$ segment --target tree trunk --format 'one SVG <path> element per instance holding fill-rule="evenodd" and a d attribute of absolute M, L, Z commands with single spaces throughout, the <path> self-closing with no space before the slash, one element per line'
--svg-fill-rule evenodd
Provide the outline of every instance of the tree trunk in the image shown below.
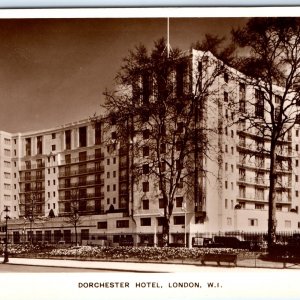
<path fill-rule="evenodd" d="M 167 247 L 169 244 L 169 233 L 170 229 L 169 220 L 165 215 L 164 219 L 163 228 L 162 239 L 163 243 L 163 247 Z"/>
<path fill-rule="evenodd" d="M 77 229 L 77 224 L 74 225 L 75 231 L 75 242 L 76 246 L 78 246 L 78 242 Z"/>
<path fill-rule="evenodd" d="M 269 193 L 268 202 L 269 206 L 268 215 L 268 247 L 269 251 L 273 244 L 275 243 L 276 239 L 276 215 L 275 217 L 276 209 L 275 193 L 276 175 L 276 162 L 275 143 L 271 141 L 270 157 L 270 161 L 269 186 Z"/>

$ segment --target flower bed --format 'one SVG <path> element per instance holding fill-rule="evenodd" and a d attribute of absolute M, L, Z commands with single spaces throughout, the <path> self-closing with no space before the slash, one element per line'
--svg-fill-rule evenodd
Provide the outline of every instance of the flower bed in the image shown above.
<path fill-rule="evenodd" d="M 156 247 L 125 247 L 127 246 L 113 247 L 87 246 L 76 246 L 68 248 L 51 249 L 40 246 L 24 245 L 9 245 L 9 254 L 13 256 L 40 257 L 55 258 L 91 260 L 132 261 L 199 261 L 206 254 L 240 254 L 244 255 L 247 251 L 243 250 L 227 248 L 194 248 L 190 249 L 186 248 L 162 247 L 164 248 Z"/>
<path fill-rule="evenodd" d="M 67 257 L 90 258 L 100 259 L 123 260 L 131 260 L 133 259 L 143 261 L 156 261 L 179 260 L 199 260 L 204 255 L 209 253 L 218 254 L 239 254 L 242 250 L 222 248 L 197 248 L 193 249 L 166 247 L 162 248 L 156 247 L 101 247 L 83 246 L 81 247 L 74 247 L 66 249 L 54 249 L 46 254 L 47 256 L 54 257 Z"/>

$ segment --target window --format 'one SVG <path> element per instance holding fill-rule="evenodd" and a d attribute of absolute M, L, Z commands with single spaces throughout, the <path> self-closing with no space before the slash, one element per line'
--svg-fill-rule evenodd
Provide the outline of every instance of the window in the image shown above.
<path fill-rule="evenodd" d="M 115 179 L 116 175 L 116 171 L 113 171 L 113 176 Z"/>
<path fill-rule="evenodd" d="M 25 154 L 26 156 L 30 156 L 31 154 L 31 138 L 26 138 L 25 141 Z"/>
<path fill-rule="evenodd" d="M 117 139 L 117 135 L 115 131 L 113 132 L 111 132 L 111 139 L 113 140 Z"/>
<path fill-rule="evenodd" d="M 107 178 L 110 178 L 110 172 L 107 172 Z"/>
<path fill-rule="evenodd" d="M 298 197 L 299 195 L 299 193 L 297 189 L 295 192 L 295 196 Z"/>
<path fill-rule="evenodd" d="M 264 94 L 263 92 L 259 90 L 255 90 L 255 102 L 256 100 L 255 107 L 255 115 L 258 117 L 264 117 Z"/>
<path fill-rule="evenodd" d="M 129 228 L 129 220 L 117 220 L 116 223 L 116 228 Z"/>
<path fill-rule="evenodd" d="M 113 164 L 116 164 L 116 157 L 114 157 L 113 160 Z"/>
<path fill-rule="evenodd" d="M 299 163 L 299 161 L 297 159 L 295 162 L 296 167 L 298 167 Z"/>
<path fill-rule="evenodd" d="M 149 164 L 144 164 L 143 167 L 143 174 L 149 174 Z"/>
<path fill-rule="evenodd" d="M 225 189 L 229 188 L 228 187 L 228 183 L 229 182 L 225 181 Z"/>
<path fill-rule="evenodd" d="M 174 221 L 174 225 L 185 225 L 185 216 L 174 216 L 173 219 Z"/>
<path fill-rule="evenodd" d="M 10 190 L 11 189 L 11 185 L 9 184 L 4 183 L 4 189 Z"/>
<path fill-rule="evenodd" d="M 298 182 L 298 175 L 295 175 L 295 182 Z"/>
<path fill-rule="evenodd" d="M 296 144 L 295 149 L 297 152 L 299 149 L 298 144 Z"/>
<path fill-rule="evenodd" d="M 297 138 L 299 135 L 299 130 L 297 130 L 295 132 Z"/>
<path fill-rule="evenodd" d="M 87 152 L 85 151 L 81 152 L 79 152 L 79 161 L 86 161 L 87 159 Z"/>
<path fill-rule="evenodd" d="M 231 130 L 231 137 L 234 138 L 234 132 L 235 131 Z"/>
<path fill-rule="evenodd" d="M 44 166 L 43 161 L 42 159 L 38 159 L 36 160 L 37 166 L 37 168 L 42 168 Z"/>
<path fill-rule="evenodd" d="M 176 207 L 182 207 L 183 205 L 183 197 L 176 197 Z"/>
<path fill-rule="evenodd" d="M 229 146 L 225 145 L 225 152 L 228 153 L 228 147 Z"/>
<path fill-rule="evenodd" d="M 160 152 L 163 154 L 167 153 L 166 152 L 166 144 L 164 143 L 163 142 L 160 146 Z"/>
<path fill-rule="evenodd" d="M 107 192 L 111 191 L 110 190 L 110 185 L 107 185 Z"/>
<path fill-rule="evenodd" d="M 56 195 L 55 191 L 53 191 L 53 197 L 57 196 Z"/>
<path fill-rule="evenodd" d="M 37 154 L 42 154 L 43 150 L 42 143 L 42 136 L 38 136 L 37 139 Z"/>
<path fill-rule="evenodd" d="M 56 133 L 52 133 L 52 139 L 55 139 L 56 137 Z"/>
<path fill-rule="evenodd" d="M 224 82 L 227 83 L 228 83 L 229 77 L 227 72 L 225 72 L 224 75 Z"/>
<path fill-rule="evenodd" d="M 142 206 L 143 210 L 149 210 L 149 200 L 147 199 L 143 200 L 142 201 Z"/>
<path fill-rule="evenodd" d="M 145 156 L 149 156 L 149 147 L 148 146 L 144 146 L 143 149 L 143 154 L 144 158 Z"/>
<path fill-rule="evenodd" d="M 258 219 L 248 219 L 248 225 L 251 226 L 258 226 Z"/>
<path fill-rule="evenodd" d="M 66 164 L 70 164 L 71 162 L 71 155 L 69 154 L 67 155 L 65 155 L 65 162 Z"/>
<path fill-rule="evenodd" d="M 264 208 L 264 204 L 255 204 L 255 209 L 259 210 L 263 210 Z"/>
<path fill-rule="evenodd" d="M 241 113 L 244 113 L 246 110 L 246 101 L 245 103 L 246 97 L 245 88 L 245 84 L 241 83 L 239 85 L 239 109 Z"/>
<path fill-rule="evenodd" d="M 4 176 L 6 179 L 10 179 L 11 178 L 11 174 L 7 172 L 4 172 Z"/>
<path fill-rule="evenodd" d="M 107 165 L 110 165 L 110 159 L 107 159 Z"/>
<path fill-rule="evenodd" d="M 66 130 L 65 133 L 65 148 L 66 150 L 70 150 L 71 148 L 71 130 Z"/>
<path fill-rule="evenodd" d="M 234 147 L 231 147 L 231 153 L 233 156 L 234 152 Z"/>
<path fill-rule="evenodd" d="M 256 188 L 255 191 L 255 195 L 256 199 L 260 200 L 264 200 L 264 189 L 262 188 Z"/>
<path fill-rule="evenodd" d="M 6 145 L 10 145 L 11 140 L 7 138 L 4 138 L 4 142 Z"/>
<path fill-rule="evenodd" d="M 10 168 L 11 164 L 9 161 L 4 161 L 4 166 L 8 168 Z"/>
<path fill-rule="evenodd" d="M 55 151 L 56 149 L 56 145 L 52 145 L 51 149 L 52 147 L 52 151 Z"/>
<path fill-rule="evenodd" d="M 36 173 L 36 178 L 38 179 L 42 179 L 43 178 L 42 171 L 41 170 L 37 170 Z"/>
<path fill-rule="evenodd" d="M 114 196 L 113 200 L 113 204 L 116 204 L 116 198 Z"/>
<path fill-rule="evenodd" d="M 107 229 L 107 221 L 100 221 L 102 222 L 97 222 L 97 229 Z"/>
<path fill-rule="evenodd" d="M 140 219 L 141 225 L 142 226 L 151 226 L 151 218 L 142 218 Z"/>
<path fill-rule="evenodd" d="M 165 199 L 161 198 L 159 200 L 159 208 L 164 208 L 164 200 Z"/>
<path fill-rule="evenodd" d="M 148 192 L 149 190 L 149 182 L 143 182 L 142 184 L 143 188 L 143 192 Z"/>
<path fill-rule="evenodd" d="M 183 133 L 184 127 L 184 123 L 182 122 L 178 122 L 177 127 L 177 133 Z"/>
<path fill-rule="evenodd" d="M 87 145 L 87 128 L 85 125 L 84 127 L 80 127 L 79 130 L 79 147 L 86 147 Z"/>
<path fill-rule="evenodd" d="M 229 170 L 228 169 L 228 163 L 225 163 L 225 171 Z"/>
<path fill-rule="evenodd" d="M 143 139 L 146 140 L 144 139 L 149 139 L 150 133 L 149 129 L 145 129 L 144 131 L 143 129 Z"/>
<path fill-rule="evenodd" d="M 50 169 L 49 168 L 47 172 L 48 172 L 49 175 L 50 173 Z"/>
<path fill-rule="evenodd" d="M 225 209 L 229 208 L 228 207 L 228 199 L 225 199 Z"/>
<path fill-rule="evenodd" d="M 224 92 L 224 102 L 228 102 L 228 93 L 226 92 Z"/>
<path fill-rule="evenodd" d="M 182 164 L 180 160 L 178 158 L 176 161 L 176 170 L 181 170 L 182 168 Z"/>
<path fill-rule="evenodd" d="M 48 197 L 49 199 L 50 197 L 50 192 L 47 193 Z"/>
<path fill-rule="evenodd" d="M 113 184 L 113 191 L 116 191 L 116 184 Z"/>
<path fill-rule="evenodd" d="M 31 169 L 31 161 L 25 161 L 26 170 L 27 169 Z"/>
<path fill-rule="evenodd" d="M 101 144 L 101 122 L 97 121 L 95 124 L 95 144 L 97 145 Z"/>

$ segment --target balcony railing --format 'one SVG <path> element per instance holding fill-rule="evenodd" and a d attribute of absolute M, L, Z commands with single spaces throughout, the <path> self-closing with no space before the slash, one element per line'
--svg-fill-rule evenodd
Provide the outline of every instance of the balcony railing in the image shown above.
<path fill-rule="evenodd" d="M 104 192 L 100 192 L 102 193 L 89 193 L 85 195 L 80 195 L 79 194 L 78 199 L 75 199 L 70 196 L 65 196 L 63 195 L 59 196 L 59 201 L 72 201 L 76 202 L 76 201 L 92 199 L 97 198 L 103 199 L 104 197 Z"/>
<path fill-rule="evenodd" d="M 104 153 L 101 153 L 101 155 L 88 155 L 84 157 L 78 157 L 72 158 L 68 160 L 61 160 L 61 165 L 71 164 L 81 162 L 91 161 L 94 160 L 103 160 L 104 158 Z"/>
<path fill-rule="evenodd" d="M 27 170 L 38 169 L 45 168 L 45 164 L 43 161 L 42 163 L 36 164 L 25 165 L 21 166 L 21 168 L 19 169 L 23 170 Z"/>
<path fill-rule="evenodd" d="M 265 185 L 269 184 L 268 183 L 268 180 L 266 180 L 263 178 L 254 178 L 244 177 L 240 177 L 238 181 L 250 184 Z"/>
<path fill-rule="evenodd" d="M 74 176 L 78 175 L 96 173 L 100 172 L 104 172 L 104 166 L 99 166 L 101 167 L 93 167 L 80 170 L 65 171 L 61 170 L 59 172 L 59 176 L 62 177 Z"/>
<path fill-rule="evenodd" d="M 20 193 L 26 193 L 37 192 L 41 192 L 45 190 L 45 186 L 43 185 L 40 187 L 32 187 L 29 189 L 22 186 L 20 188 Z"/>
<path fill-rule="evenodd" d="M 100 179 L 102 180 L 88 180 L 85 182 L 71 182 L 70 184 L 62 183 L 59 184 L 59 189 L 64 189 L 80 187 L 84 186 L 97 185 L 103 185 L 104 183 L 104 179 Z"/>
<path fill-rule="evenodd" d="M 19 179 L 20 182 L 27 181 L 43 181 L 45 178 L 44 174 L 41 176 L 32 176 L 34 175 L 28 176 L 20 176 Z"/>

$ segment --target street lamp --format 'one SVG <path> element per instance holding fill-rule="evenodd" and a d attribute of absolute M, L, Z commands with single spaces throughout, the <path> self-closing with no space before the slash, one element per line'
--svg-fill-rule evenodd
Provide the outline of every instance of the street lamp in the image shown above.
<path fill-rule="evenodd" d="M 3 263 L 7 263 L 9 261 L 8 256 L 8 220 L 10 217 L 8 215 L 9 210 L 7 206 L 6 206 L 4 210 L 5 214 L 6 212 L 5 220 L 6 218 L 5 234 L 5 243 L 4 258 Z"/>

